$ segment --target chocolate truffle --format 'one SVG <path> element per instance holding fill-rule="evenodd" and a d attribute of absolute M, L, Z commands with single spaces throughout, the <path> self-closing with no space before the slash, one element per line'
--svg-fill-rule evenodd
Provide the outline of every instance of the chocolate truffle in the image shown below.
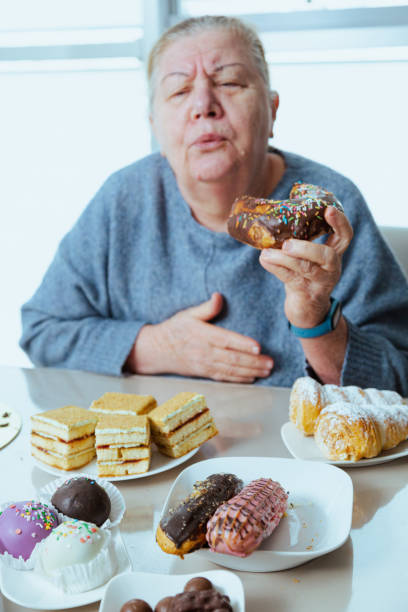
<path fill-rule="evenodd" d="M 174 598 L 171 596 L 167 596 L 160 600 L 157 604 L 155 608 L 154 612 L 171 612 L 171 605 Z"/>
<path fill-rule="evenodd" d="M 203 577 L 194 577 L 187 582 L 184 588 L 184 592 L 195 591 L 202 591 L 214 588 L 211 581 Z"/>
<path fill-rule="evenodd" d="M 31 500 L 11 504 L 0 513 L 0 554 L 7 552 L 17 559 L 21 556 L 26 561 L 31 555 L 35 545 L 50 535 L 52 531 L 59 523 L 56 513 L 45 504 Z"/>
<path fill-rule="evenodd" d="M 106 492 L 95 480 L 85 477 L 79 477 L 67 480 L 56 490 L 51 499 L 51 502 L 58 511 L 69 517 L 96 524 L 98 527 L 102 525 L 110 515 L 111 507 L 110 498 Z"/>
<path fill-rule="evenodd" d="M 127 602 L 121 607 L 120 612 L 153 612 L 149 604 L 143 600 L 139 599 L 132 599 Z"/>

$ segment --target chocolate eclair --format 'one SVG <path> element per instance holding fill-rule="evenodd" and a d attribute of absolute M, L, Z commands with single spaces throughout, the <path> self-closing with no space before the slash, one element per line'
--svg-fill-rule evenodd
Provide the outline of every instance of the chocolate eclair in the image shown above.
<path fill-rule="evenodd" d="M 176 507 L 170 510 L 167 515 L 162 518 L 156 532 L 156 541 L 164 552 L 181 556 L 200 548 L 206 545 L 206 528 L 207 522 L 221 504 L 237 494 L 241 490 L 243 485 L 242 481 L 232 474 L 214 474 L 203 480 L 195 483 L 191 494 Z"/>

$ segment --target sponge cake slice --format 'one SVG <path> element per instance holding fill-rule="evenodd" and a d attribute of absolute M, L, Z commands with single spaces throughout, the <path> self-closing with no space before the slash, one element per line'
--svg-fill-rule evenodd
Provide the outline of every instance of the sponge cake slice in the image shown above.
<path fill-rule="evenodd" d="M 36 414 L 31 417 L 32 430 L 31 435 L 31 452 L 34 457 L 51 466 L 65 470 L 77 469 L 89 463 L 95 457 L 95 438 L 94 433 L 97 421 L 97 416 L 86 409 L 75 406 L 65 406 L 60 408 L 51 410 Z"/>
<path fill-rule="evenodd" d="M 190 392 L 181 392 L 151 411 L 148 415 L 151 425 L 153 439 L 160 452 L 171 457 L 181 457 L 217 434 L 218 432 L 203 395 Z"/>

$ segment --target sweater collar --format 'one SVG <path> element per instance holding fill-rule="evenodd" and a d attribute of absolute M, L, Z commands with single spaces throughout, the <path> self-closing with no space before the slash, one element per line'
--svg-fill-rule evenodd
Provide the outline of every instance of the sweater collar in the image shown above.
<path fill-rule="evenodd" d="M 222 232 L 215 232 L 198 223 L 191 214 L 191 209 L 183 197 L 180 191 L 174 174 L 168 162 L 165 158 L 161 158 L 163 166 L 163 171 L 165 194 L 165 200 L 168 205 L 180 215 L 180 222 L 188 229 L 197 233 L 200 239 L 210 244 L 216 243 L 219 247 L 226 246 L 229 248 L 240 248 L 240 243 L 226 233 Z M 268 195 L 268 199 L 279 200 L 288 199 L 290 191 L 294 182 L 303 179 L 299 176 L 300 160 L 299 156 L 288 152 L 274 148 L 269 150 L 280 155 L 284 158 L 286 169 L 280 181 L 272 193 Z"/>

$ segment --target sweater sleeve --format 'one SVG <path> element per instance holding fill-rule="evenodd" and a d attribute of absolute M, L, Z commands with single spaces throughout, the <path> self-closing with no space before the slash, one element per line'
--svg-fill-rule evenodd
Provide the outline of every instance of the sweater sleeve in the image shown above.
<path fill-rule="evenodd" d="M 408 396 L 408 283 L 400 267 L 377 227 L 363 198 L 355 186 L 350 184 L 349 191 L 343 199 L 346 213 L 352 223 L 354 234 L 351 244 L 343 258 L 343 274 L 333 294 L 343 302 L 343 312 L 348 324 L 348 344 L 341 377 L 341 384 L 396 390 L 404 396 Z"/>
<path fill-rule="evenodd" d="M 109 247 L 111 224 L 110 213 L 114 201 L 120 197 L 120 187 L 113 175 L 103 186 L 82 214 L 73 228 L 62 241 L 52 262 L 35 294 L 22 308 L 22 323 L 23 331 L 20 344 L 35 365 L 85 370 L 101 373 L 119 375 L 139 331 L 144 321 L 121 320 L 112 316 L 109 291 Z"/>

